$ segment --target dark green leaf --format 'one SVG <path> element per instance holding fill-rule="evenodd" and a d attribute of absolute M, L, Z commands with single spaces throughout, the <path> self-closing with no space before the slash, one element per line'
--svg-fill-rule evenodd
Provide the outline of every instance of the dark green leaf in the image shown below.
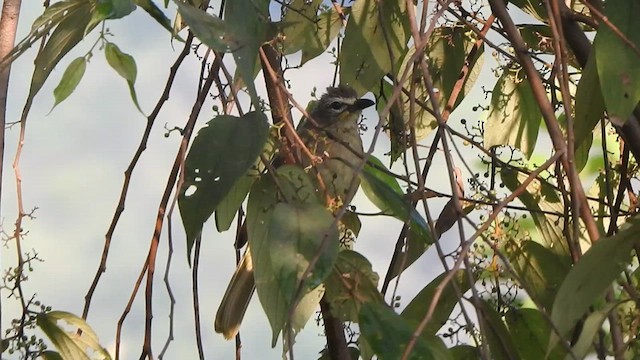
<path fill-rule="evenodd" d="M 560 334 L 567 335 L 586 311 L 600 299 L 611 284 L 615 280 L 631 261 L 631 250 L 640 243 L 640 237 L 637 236 L 640 231 L 640 216 L 633 216 L 620 229 L 618 233 L 610 237 L 600 238 L 582 257 L 569 272 L 559 289 L 553 305 L 551 316 Z M 557 336 L 552 336 L 551 346 L 554 346 L 557 340 Z"/>
<path fill-rule="evenodd" d="M 274 345 L 280 333 L 283 329 L 287 331 L 286 325 L 292 301 L 292 294 L 282 290 L 287 286 L 275 286 L 285 273 L 281 272 L 284 260 L 296 261 L 297 255 L 292 259 L 282 259 L 278 253 L 274 253 L 272 247 L 285 241 L 293 241 L 302 237 L 306 239 L 315 240 L 314 235 L 322 237 L 327 228 L 322 229 L 322 233 L 311 234 L 305 230 L 297 235 L 285 236 L 276 236 L 272 232 L 280 233 L 286 230 L 285 226 L 298 226 L 302 224 L 291 219 L 287 220 L 280 218 L 275 221 L 292 221 L 292 224 L 271 224 L 275 215 L 275 209 L 281 204 L 287 206 L 306 208 L 317 208 L 320 213 L 320 207 L 326 212 L 320 200 L 317 196 L 315 186 L 303 169 L 292 165 L 286 165 L 277 169 L 277 188 L 272 175 L 262 176 L 253 186 L 249 196 L 247 207 L 247 225 L 249 244 L 251 249 L 257 293 L 272 329 L 272 345 Z M 300 329 L 316 309 L 322 293 L 321 288 L 317 288 L 304 296 L 295 310 L 291 326 L 294 331 Z M 305 251 L 313 246 L 301 250 L 293 242 L 289 251 Z M 320 276 L 312 274 L 313 282 L 317 282 Z M 300 256 L 298 260 L 304 261 L 305 257 Z M 286 200 L 289 204 L 281 203 Z M 317 248 L 313 248 L 314 254 Z"/>
<path fill-rule="evenodd" d="M 505 318 L 512 339 L 515 346 L 519 353 L 518 359 L 527 360 L 535 360 L 540 359 L 541 355 L 546 353 L 550 334 L 552 330 L 548 320 L 536 309 L 523 308 L 519 309 L 513 308 L 506 313 Z M 563 359 L 566 352 L 562 348 L 558 347 L 546 359 L 550 360 Z"/>
<path fill-rule="evenodd" d="M 429 244 L 433 243 L 427 223 L 421 215 L 403 198 L 399 186 L 393 177 L 389 176 L 388 171 L 380 170 L 385 169 L 381 162 L 373 157 L 369 157 L 369 163 L 360 174 L 361 186 L 365 194 L 373 204 L 377 206 L 382 212 L 410 224 L 411 228 L 421 235 L 422 240 Z M 369 164 L 376 164 L 375 167 Z"/>
<path fill-rule="evenodd" d="M 91 4 L 87 2 L 68 11 L 49 38 L 43 49 L 37 55 L 35 61 L 35 67 L 31 83 L 29 94 L 29 98 L 33 98 L 39 91 L 51 72 L 62 58 L 74 47 L 82 40 L 85 34 L 85 29 L 90 19 Z M 87 33 L 91 30 L 87 28 Z"/>
<path fill-rule="evenodd" d="M 640 100 L 640 66 L 639 55 L 619 38 L 609 26 L 600 26 L 594 42 L 596 63 L 601 87 L 608 114 L 614 123 L 621 124 L 626 121 Z M 615 0 L 608 0 L 606 4 L 605 13 L 611 23 L 616 26 L 621 33 L 638 48 L 640 48 L 640 5 L 639 1 Z"/>
<path fill-rule="evenodd" d="M 390 359 L 400 359 L 414 331 L 413 327 L 404 319 L 386 306 L 378 303 L 365 303 L 361 309 L 359 319 L 361 334 L 378 358 L 383 360 Z M 421 359 L 436 359 L 431 349 L 432 345 L 423 337 L 421 336 L 416 339 L 415 345 L 408 359 L 414 360 Z"/>
<path fill-rule="evenodd" d="M 214 15 L 208 14 L 205 11 L 177 0 L 173 0 L 177 6 L 178 12 L 182 17 L 183 21 L 187 24 L 196 37 L 204 44 L 210 48 L 221 52 L 225 52 L 231 49 L 236 49 L 245 45 L 242 39 L 235 33 L 229 27 L 223 20 Z"/>
<path fill-rule="evenodd" d="M 179 195 L 178 203 L 186 233 L 188 254 L 190 254 L 195 238 L 200 234 L 203 225 L 239 178 L 253 165 L 263 149 L 266 142 L 269 126 L 263 113 L 251 112 L 239 118 L 227 115 L 219 116 L 208 122 L 208 126 L 201 129 L 198 133 L 185 160 L 185 181 Z M 193 192 L 187 193 L 190 187 L 196 188 Z"/>
<path fill-rule="evenodd" d="M 604 116 L 605 107 L 596 67 L 595 57 L 592 50 L 587 63 L 582 72 L 582 75 L 578 84 L 575 97 L 575 117 L 574 126 L 575 146 L 577 150 L 584 142 L 590 146 L 593 138 L 592 133 L 595 126 Z"/>
<path fill-rule="evenodd" d="M 438 330 L 444 325 L 449 318 L 454 308 L 458 303 L 460 298 L 455 291 L 454 284 L 460 292 L 460 296 L 464 295 L 470 287 L 469 281 L 467 279 L 465 270 L 458 270 L 450 282 L 443 290 L 437 303 L 431 319 L 424 331 L 425 334 L 435 335 Z M 437 288 L 441 283 L 448 273 L 442 273 L 418 293 L 401 313 L 402 317 L 409 321 L 413 321 L 417 322 L 424 318 L 428 311 Z"/>
<path fill-rule="evenodd" d="M 61 311 L 53 311 L 46 313 L 42 313 L 37 316 L 37 325 L 43 331 L 59 352 L 62 358 L 75 360 L 90 359 L 86 351 L 88 349 L 106 359 L 111 359 L 109 353 L 99 344 L 98 337 L 88 324 L 82 319 L 70 313 Z M 58 325 L 58 321 L 64 321 L 74 329 L 68 332 Z M 81 335 L 77 335 L 77 330 L 83 331 Z"/>
<path fill-rule="evenodd" d="M 142 8 L 154 19 L 163 27 L 175 36 L 177 36 L 173 28 L 169 19 L 159 7 L 151 0 L 135 0 L 135 4 Z"/>
<path fill-rule="evenodd" d="M 136 4 L 131 0 L 97 0 L 96 12 L 101 14 L 104 19 L 118 19 L 128 15 L 135 10 Z"/>
<path fill-rule="evenodd" d="M 489 113 L 485 123 L 484 140 L 485 147 L 489 148 L 495 146 L 507 145 L 517 148 L 529 158 L 533 152 L 537 139 L 542 117 L 539 107 L 534 97 L 528 81 L 524 75 L 524 71 L 516 69 L 506 69 L 493 89 Z"/>
<path fill-rule="evenodd" d="M 53 104 L 52 110 L 69 96 L 73 93 L 85 73 L 86 65 L 86 59 L 83 57 L 79 57 L 70 63 L 65 71 L 59 84 L 54 90 L 55 103 Z"/>
<path fill-rule="evenodd" d="M 510 243 L 506 245 L 506 252 L 513 267 L 517 274 L 523 282 L 521 285 L 526 290 L 530 297 L 543 306 L 547 311 L 551 308 L 558 289 L 571 267 L 571 263 L 568 257 L 556 254 L 535 241 L 526 241 L 520 246 Z"/>
<path fill-rule="evenodd" d="M 229 192 L 220 203 L 215 210 L 215 217 L 216 227 L 219 232 L 223 232 L 228 230 L 240 207 L 249 192 L 256 178 L 248 175 L 240 177 L 229 191 Z"/>
<path fill-rule="evenodd" d="M 391 279 L 395 278 L 399 274 L 406 269 L 425 253 L 428 248 L 430 247 L 431 243 L 425 242 L 423 238 L 417 230 L 409 230 L 406 240 L 406 245 L 401 249 L 392 265 L 388 276 Z"/>
<path fill-rule="evenodd" d="M 355 251 L 347 250 L 343 250 L 338 255 L 333 271 L 327 279 L 325 283 L 325 297 L 331 306 L 331 314 L 343 321 L 347 321 L 358 322 L 358 315 L 363 304 L 370 302 L 384 303 L 383 297 L 377 288 L 379 277 L 377 273 L 373 271 L 371 264 L 365 257 Z"/>
<path fill-rule="evenodd" d="M 491 304 L 484 300 L 479 300 L 480 306 L 478 309 L 478 316 L 482 318 L 485 323 L 486 327 L 484 334 L 486 336 L 491 353 L 491 359 L 499 360 L 503 360 L 519 359 L 517 351 L 511 335 L 507 329 L 499 313 L 498 314 Z"/>
<path fill-rule="evenodd" d="M 340 220 L 343 225 L 348 229 L 352 231 L 356 238 L 358 236 L 362 225 L 360 220 L 357 214 L 353 212 L 348 210 L 345 214 Z"/>
<path fill-rule="evenodd" d="M 44 359 L 45 360 L 64 360 L 60 353 L 53 351 L 45 351 L 40 354 L 40 358 Z"/>
<path fill-rule="evenodd" d="M 481 357 L 480 356 L 477 348 L 472 346 L 466 345 L 457 345 L 450 349 L 454 360 L 475 360 Z"/>
<path fill-rule="evenodd" d="M 406 5 L 406 1 L 387 1 L 379 2 L 372 0 L 362 0 L 354 3 L 345 31 L 343 49 L 349 49 L 340 53 L 340 83 L 350 84 L 360 96 L 379 84 L 381 78 L 388 73 L 395 73 L 404 55 L 408 50 L 407 43 L 410 33 Z"/>
<path fill-rule="evenodd" d="M 258 55 L 259 49 L 265 40 L 268 20 L 269 18 L 269 0 L 235 0 L 225 2 L 225 15 L 224 19 L 230 32 L 243 40 L 243 45 L 231 49 L 237 66 L 237 70 L 243 79 L 255 108 L 261 108 L 255 88 L 254 81 L 254 70 Z"/>

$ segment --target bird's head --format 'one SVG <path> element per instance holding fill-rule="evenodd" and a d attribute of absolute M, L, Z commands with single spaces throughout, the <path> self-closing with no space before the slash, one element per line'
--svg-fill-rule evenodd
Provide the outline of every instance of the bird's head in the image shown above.
<path fill-rule="evenodd" d="M 328 87 L 326 92 L 319 100 L 311 113 L 311 117 L 321 126 L 328 126 L 351 119 L 357 120 L 361 110 L 371 106 L 375 103 L 368 99 L 358 98 L 357 94 L 354 89 L 346 85 L 341 85 L 337 87 Z"/>

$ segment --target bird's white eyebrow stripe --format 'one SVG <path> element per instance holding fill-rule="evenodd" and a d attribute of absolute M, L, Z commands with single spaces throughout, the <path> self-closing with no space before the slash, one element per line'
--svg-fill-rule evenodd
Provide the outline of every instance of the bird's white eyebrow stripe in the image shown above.
<path fill-rule="evenodd" d="M 350 97 L 342 97 L 338 96 L 336 97 L 332 97 L 328 100 L 340 102 L 344 104 L 351 105 L 353 105 L 357 100 L 356 98 Z"/>

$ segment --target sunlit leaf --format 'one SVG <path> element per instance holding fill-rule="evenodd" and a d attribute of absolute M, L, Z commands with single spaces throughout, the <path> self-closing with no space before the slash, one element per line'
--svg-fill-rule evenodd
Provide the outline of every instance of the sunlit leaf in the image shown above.
<path fill-rule="evenodd" d="M 62 77 L 59 84 L 54 90 L 55 102 L 51 110 L 71 95 L 76 88 L 85 73 L 86 65 L 86 59 L 83 57 L 78 57 L 69 64 Z"/>
<path fill-rule="evenodd" d="M 545 248 L 552 250 L 554 253 L 564 255 L 569 253 L 568 247 L 563 229 L 563 225 L 559 215 L 554 214 L 562 214 L 564 210 L 563 203 L 555 189 L 547 182 L 536 179 L 534 179 L 518 197 L 518 198 L 530 212 L 537 230 L 541 237 L 541 241 Z M 527 175 L 510 168 L 504 167 L 500 172 L 503 184 L 511 191 L 515 191 L 522 183 L 526 179 Z"/>
<path fill-rule="evenodd" d="M 343 49 L 349 49 L 340 53 L 340 83 L 351 85 L 360 96 L 379 85 L 380 79 L 389 72 L 395 72 L 408 48 L 407 42 L 410 35 L 406 2 L 398 0 L 378 2 L 373 0 L 364 0 L 354 2 L 345 31 L 345 37 L 343 43 Z"/>
<path fill-rule="evenodd" d="M 553 304 L 551 315 L 552 320 L 561 335 L 568 335 L 578 320 L 582 318 L 585 313 L 592 306 L 603 296 L 606 290 L 611 284 L 630 263 L 632 249 L 640 244 L 640 239 L 637 235 L 640 231 L 640 217 L 635 216 L 627 220 L 616 235 L 601 238 L 595 243 L 589 249 L 571 269 L 561 285 Z M 556 335 L 552 333 L 552 340 L 549 346 L 554 346 L 559 339 Z"/>
<path fill-rule="evenodd" d="M 202 128 L 198 133 L 185 160 L 185 181 L 179 195 L 178 203 L 187 237 L 187 249 L 189 254 L 196 238 L 201 231 L 204 223 L 211 215 L 218 205 L 222 201 L 239 178 L 253 165 L 263 149 L 266 142 L 269 126 L 263 113 L 251 112 L 239 118 L 228 115 L 219 116 L 208 122 L 206 127 Z"/>
<path fill-rule="evenodd" d="M 327 279 L 325 284 L 326 290 L 325 297 L 330 304 L 332 315 L 343 321 L 347 321 L 358 322 L 358 316 L 361 306 L 365 303 L 370 302 L 385 303 L 382 295 L 377 288 L 379 277 L 377 273 L 373 271 L 371 264 L 365 257 L 355 251 L 347 250 L 339 252 L 333 271 Z"/>
<path fill-rule="evenodd" d="M 485 122 L 484 141 L 485 147 L 490 148 L 494 146 L 508 145 L 517 148 L 530 158 L 536 143 L 542 117 L 539 107 L 534 97 L 529 83 L 521 69 L 505 69 L 502 75 L 493 89 L 489 113 Z"/>
<path fill-rule="evenodd" d="M 50 311 L 52 312 L 42 313 L 37 316 L 37 325 L 47 336 L 54 345 L 63 359 L 75 359 L 80 360 L 85 359 L 89 360 L 90 358 L 87 351 L 91 351 L 94 355 L 99 355 L 101 359 L 111 359 L 109 353 L 100 344 L 96 334 L 84 320 L 70 313 L 62 311 Z M 58 325 L 59 321 L 62 321 L 73 327 L 73 330 L 67 331 Z M 82 331 L 81 335 L 78 334 L 77 330 Z M 51 354 L 53 359 L 55 355 Z"/>
<path fill-rule="evenodd" d="M 471 288 L 465 270 L 458 270 L 447 286 L 441 292 L 431 319 L 424 331 L 425 334 L 435 335 L 440 328 L 447 322 L 454 308 L 458 303 L 460 298 Z M 413 321 L 418 322 L 426 316 L 433 300 L 437 289 L 441 284 L 448 273 L 443 273 L 438 276 L 418 293 L 401 313 L 402 317 L 409 321 Z M 460 292 L 460 297 L 453 286 L 455 286 Z"/>
<path fill-rule="evenodd" d="M 520 285 L 527 291 L 528 295 L 547 310 L 551 309 L 552 304 L 559 287 L 571 267 L 571 263 L 568 257 L 559 255 L 548 249 L 536 242 L 532 241 L 527 241 L 520 245 L 513 243 L 508 243 L 505 247 L 507 254 L 512 265 L 518 276 L 525 282 Z"/>
<path fill-rule="evenodd" d="M 640 100 L 640 66 L 639 55 L 629 46 L 623 42 L 617 34 L 608 26 L 600 26 L 594 42 L 596 63 L 601 87 L 608 114 L 611 119 L 620 124 L 626 121 Z M 607 0 L 605 7 L 605 14 L 610 22 L 630 41 L 635 45 L 636 49 L 640 47 L 640 22 L 636 19 L 640 18 L 640 2 L 623 0 Z"/>

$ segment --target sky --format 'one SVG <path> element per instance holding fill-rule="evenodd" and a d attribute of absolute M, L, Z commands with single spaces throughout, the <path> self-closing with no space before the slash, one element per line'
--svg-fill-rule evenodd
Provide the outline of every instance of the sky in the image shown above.
<path fill-rule="evenodd" d="M 118 201 L 126 168 L 140 140 L 146 121 L 131 102 L 125 81 L 108 66 L 101 50 L 96 49 L 79 86 L 70 98 L 49 113 L 53 104 L 53 92 L 67 64 L 90 49 L 98 35 L 96 30 L 62 60 L 36 98 L 28 122 L 23 155 L 20 163 L 25 209 L 37 208 L 34 219 L 26 220 L 23 226 L 28 232 L 23 245 L 26 249 L 35 249 L 44 262 L 36 264 L 25 285 L 28 294 L 37 293 L 37 298 L 54 309 L 81 314 L 85 295 L 97 269 L 106 233 Z M 114 234 L 107 269 L 94 295 L 88 321 L 106 348 L 113 351 L 117 320 L 121 315 L 146 257 L 153 232 L 157 209 L 180 142 L 176 132 L 165 138 L 166 129 L 184 125 L 191 109 L 198 79 L 200 62 L 190 55 L 179 72 L 169 100 L 156 121 L 147 148 L 134 172 L 124 212 Z M 180 43 L 170 41 L 169 34 L 139 8 L 127 18 L 106 23 L 113 36 L 108 38 L 135 58 L 138 66 L 137 93 L 143 112 L 149 113 L 159 98 L 171 66 L 181 49 Z M 205 224 L 200 264 L 200 306 L 205 356 L 209 359 L 231 359 L 235 351 L 233 342 L 225 340 L 213 331 L 213 317 L 235 266 L 232 233 L 218 234 L 211 220 Z M 176 297 L 174 339 L 165 358 L 196 358 L 191 291 L 191 279 L 180 216 L 175 213 L 172 220 L 174 253 L 170 276 L 172 289 Z M 401 224 L 395 219 L 376 217 L 374 222 L 365 220 L 356 248 L 370 260 L 380 277 L 384 277 Z M 242 331 L 244 358 L 281 359 L 281 343 L 270 349 L 270 328 L 258 301 L 254 299 L 247 313 Z M 165 225 L 161 239 L 154 291 L 154 355 L 158 355 L 168 335 L 168 296 L 162 281 L 167 253 L 167 230 Z M 4 231 L 11 232 L 16 216 L 15 176 L 12 167 L 20 127 L 13 126 L 6 131 L 6 146 L 0 215 Z M 324 73 L 331 58 L 324 56 L 290 73 L 292 92 L 300 104 L 308 103 L 313 86 L 321 89 L 329 85 L 332 78 Z M 7 121 L 18 120 L 27 93 L 35 50 L 31 49 L 12 66 Z M 432 249 L 404 273 L 399 289 L 405 304 L 425 285 L 443 270 Z M 139 358 L 144 330 L 144 294 L 140 292 L 125 323 L 121 359 Z M 297 338 L 294 354 L 301 359 L 316 359 L 324 343 L 320 328 L 308 325 Z M 41 11 L 40 2 L 23 2 L 18 39 L 27 35 L 31 24 Z M 14 300 L 2 298 L 2 328 L 6 329 L 10 320 L 19 313 Z M 2 269 L 15 265 L 15 249 L 11 243 L 1 249 Z M 366 149 L 379 117 L 370 108 L 365 114 L 369 131 L 364 135 Z M 198 122 L 198 128 L 214 116 L 210 100 L 204 107 Z M 360 193 L 354 203 L 364 212 L 376 210 Z M 440 179 L 430 179 L 433 188 L 449 193 L 447 183 L 440 172 Z M 388 151 L 388 139 L 383 135 L 375 152 L 379 155 Z M 455 248 L 457 233 L 443 238 L 445 248 Z M 264 96 L 264 85 L 259 74 L 257 81 L 258 92 Z M 444 204 L 444 200 L 433 202 L 436 210 Z M 459 119 L 466 110 L 461 110 L 452 117 Z"/>

